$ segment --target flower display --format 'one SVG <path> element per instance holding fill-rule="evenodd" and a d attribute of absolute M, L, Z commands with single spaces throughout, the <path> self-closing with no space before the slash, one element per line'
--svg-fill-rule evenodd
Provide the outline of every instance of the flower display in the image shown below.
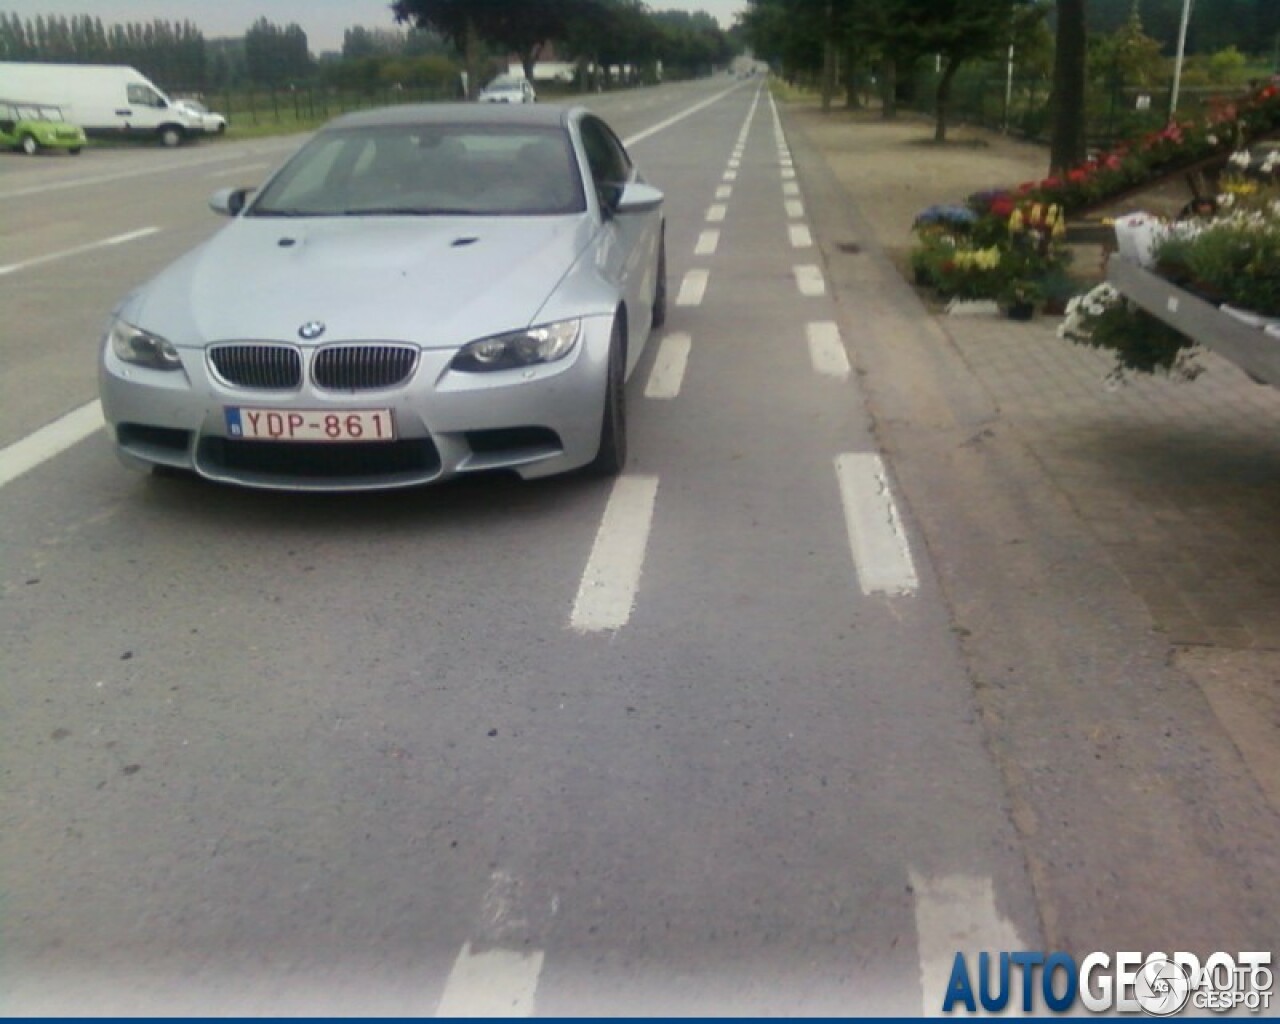
<path fill-rule="evenodd" d="M 1127 372 L 1155 373 L 1159 371 L 1187 380 L 1194 379 L 1203 369 L 1195 362 L 1196 347 L 1193 341 L 1128 300 L 1110 284 L 1104 283 L 1068 302 L 1066 317 L 1058 329 L 1058 336 L 1089 347 L 1111 351 L 1116 357 L 1116 366 L 1110 375 L 1113 380 L 1122 380 Z"/>

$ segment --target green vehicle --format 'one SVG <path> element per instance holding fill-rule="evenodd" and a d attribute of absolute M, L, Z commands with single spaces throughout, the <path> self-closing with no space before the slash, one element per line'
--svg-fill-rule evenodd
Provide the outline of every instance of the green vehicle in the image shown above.
<path fill-rule="evenodd" d="M 79 154 L 87 139 L 82 128 L 66 120 L 60 107 L 51 104 L 16 101 L 0 99 L 0 147 L 11 148 L 33 156 L 43 149 L 64 149 L 73 155 Z"/>

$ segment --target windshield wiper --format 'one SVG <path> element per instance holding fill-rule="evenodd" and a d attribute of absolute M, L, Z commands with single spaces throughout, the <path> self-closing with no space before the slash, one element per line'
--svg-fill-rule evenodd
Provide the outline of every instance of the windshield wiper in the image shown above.
<path fill-rule="evenodd" d="M 408 206 L 404 207 L 384 207 L 349 209 L 342 211 L 342 216 L 431 216 L 450 215 L 457 212 L 451 209 L 416 206 Z"/>

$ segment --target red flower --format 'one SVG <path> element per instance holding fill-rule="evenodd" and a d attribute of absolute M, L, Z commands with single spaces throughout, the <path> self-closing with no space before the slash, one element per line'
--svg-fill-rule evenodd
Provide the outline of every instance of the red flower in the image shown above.
<path fill-rule="evenodd" d="M 1002 196 L 994 199 L 990 206 L 989 212 L 993 215 L 1000 218 L 1006 218 L 1013 212 L 1015 205 L 1011 198 L 1007 196 Z"/>
<path fill-rule="evenodd" d="M 1081 183 L 1087 180 L 1089 176 L 1089 171 L 1083 168 L 1078 167 L 1069 171 L 1067 175 L 1068 180 L 1073 183 Z"/>

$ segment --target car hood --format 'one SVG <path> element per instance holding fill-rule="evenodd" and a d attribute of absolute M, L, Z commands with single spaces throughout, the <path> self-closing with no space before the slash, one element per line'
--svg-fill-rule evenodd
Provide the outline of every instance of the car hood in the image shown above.
<path fill-rule="evenodd" d="M 451 348 L 477 338 L 528 326 L 591 240 L 593 225 L 587 214 L 552 217 L 457 218 L 451 217 L 240 218 L 163 272 L 134 296 L 121 313 L 134 324 L 186 347 L 224 340 L 274 340 L 301 343 L 299 327 L 317 320 L 326 327 L 314 344 L 343 340 L 409 341 L 427 348 Z"/>

